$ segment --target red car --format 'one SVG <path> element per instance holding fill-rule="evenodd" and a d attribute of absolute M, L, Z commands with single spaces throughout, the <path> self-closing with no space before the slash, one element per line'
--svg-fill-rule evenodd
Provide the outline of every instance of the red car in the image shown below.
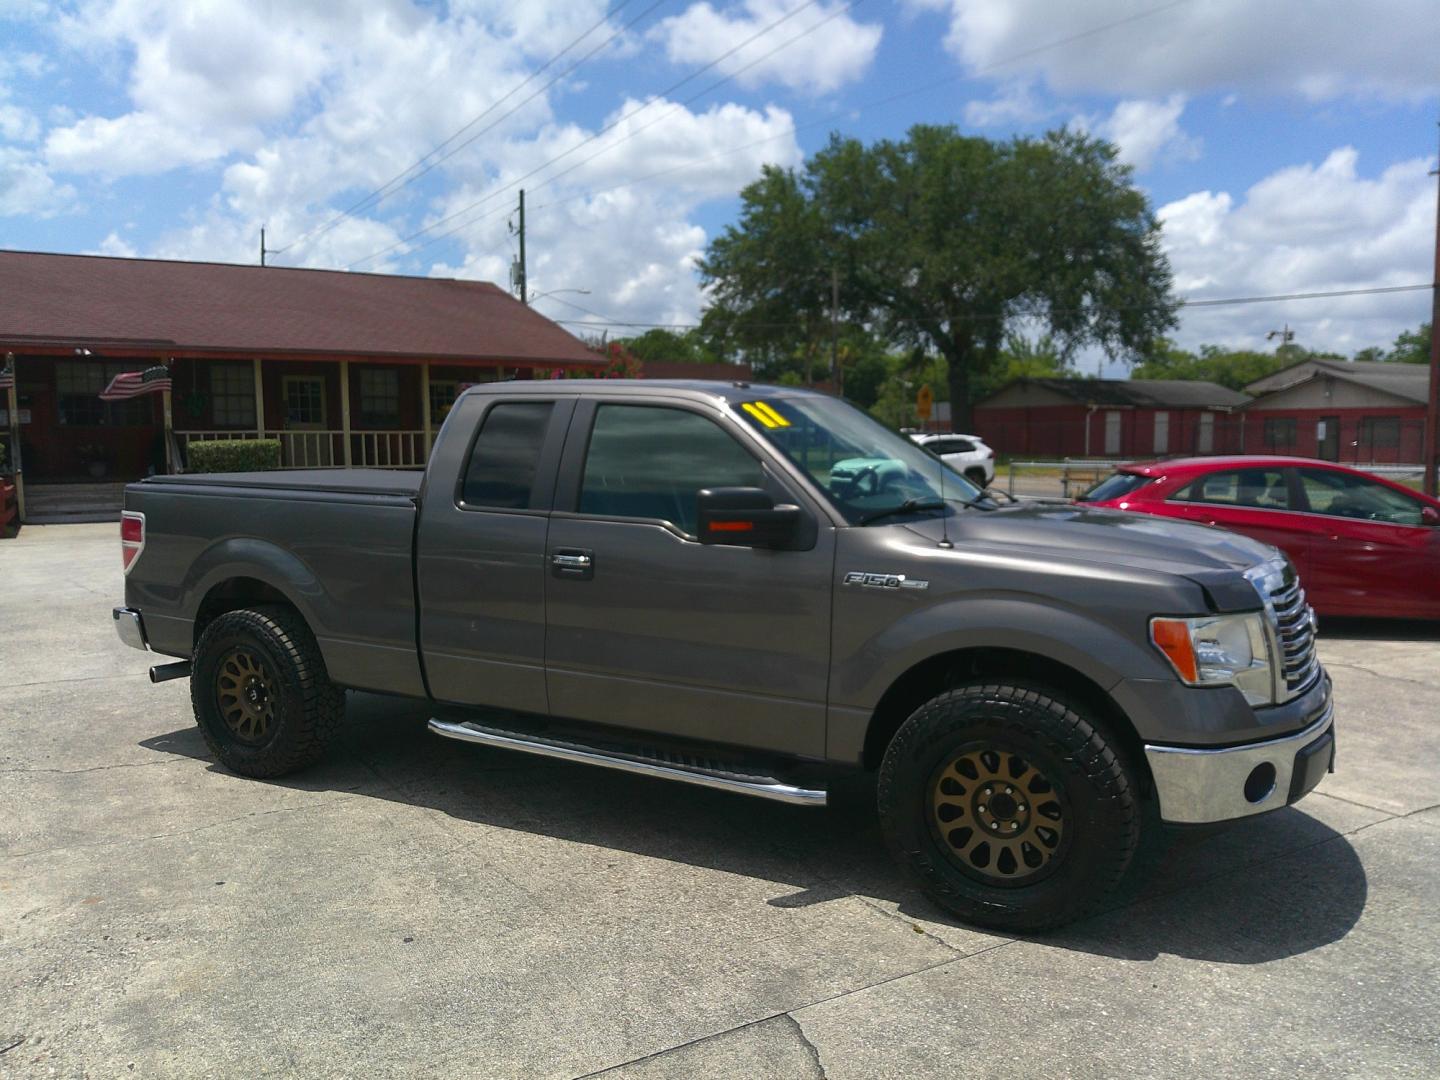
<path fill-rule="evenodd" d="M 1079 497 L 1088 504 L 1188 520 L 1229 529 L 1277 546 L 1293 560 L 1312 606 L 1322 614 L 1440 619 L 1440 502 L 1393 482 L 1361 471 L 1316 459 L 1263 456 L 1240 456 L 1179 459 L 1127 465 Z"/>

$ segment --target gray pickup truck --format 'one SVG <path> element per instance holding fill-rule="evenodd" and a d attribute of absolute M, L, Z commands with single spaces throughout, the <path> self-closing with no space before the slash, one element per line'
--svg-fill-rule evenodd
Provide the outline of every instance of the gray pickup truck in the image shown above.
<path fill-rule="evenodd" d="M 548 381 L 481 385 L 462 394 L 439 434 L 426 472 L 320 471 L 154 477 L 128 487 L 121 529 L 126 601 L 113 616 L 126 643 L 183 660 L 152 669 L 152 678 L 189 677 L 195 717 L 214 755 L 235 773 L 270 778 L 316 762 L 341 724 L 347 687 L 426 700 L 432 731 L 450 738 L 613 768 L 806 806 L 821 806 L 843 775 L 874 771 L 885 842 L 939 904 L 966 921 L 1018 931 L 1061 924 L 1095 905 L 1125 874 L 1145 828 L 1240 819 L 1295 803 L 1334 765 L 1331 686 L 1314 653 L 1315 621 L 1289 563 L 1275 549 L 1218 529 L 1070 505 L 1003 505 L 919 447 L 844 402 L 811 391 L 735 383 Z"/>

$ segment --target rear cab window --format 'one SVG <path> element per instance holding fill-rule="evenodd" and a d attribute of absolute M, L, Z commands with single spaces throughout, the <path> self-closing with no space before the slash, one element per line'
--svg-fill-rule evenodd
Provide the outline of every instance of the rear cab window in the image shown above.
<path fill-rule="evenodd" d="M 466 465 L 461 488 L 461 505 L 470 508 L 526 509 L 532 506 L 539 457 L 546 438 L 554 402 L 499 402 L 486 411 Z"/>

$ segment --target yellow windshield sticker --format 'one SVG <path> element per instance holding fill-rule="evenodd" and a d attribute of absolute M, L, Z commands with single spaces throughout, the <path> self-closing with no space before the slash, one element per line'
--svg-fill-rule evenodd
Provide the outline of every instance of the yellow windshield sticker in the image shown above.
<path fill-rule="evenodd" d="M 753 403 L 745 403 L 741 406 L 746 412 L 768 428 L 773 429 L 779 426 L 772 420 Z"/>
<path fill-rule="evenodd" d="M 787 427 L 791 425 L 781 414 L 768 404 L 762 401 L 757 401 L 752 404 L 770 421 L 770 426 L 775 427 Z"/>

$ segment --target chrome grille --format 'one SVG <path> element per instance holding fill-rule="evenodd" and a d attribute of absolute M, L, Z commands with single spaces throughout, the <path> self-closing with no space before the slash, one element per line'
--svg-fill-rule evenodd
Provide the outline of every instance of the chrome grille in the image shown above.
<path fill-rule="evenodd" d="M 1291 573 L 1284 576 L 1289 579 L 1270 593 L 1269 604 L 1274 616 L 1276 637 L 1281 656 L 1285 689 L 1284 700 L 1289 700 L 1308 687 L 1319 672 L 1319 662 L 1315 647 L 1316 621 L 1311 607 L 1306 603 L 1304 591 Z"/>

